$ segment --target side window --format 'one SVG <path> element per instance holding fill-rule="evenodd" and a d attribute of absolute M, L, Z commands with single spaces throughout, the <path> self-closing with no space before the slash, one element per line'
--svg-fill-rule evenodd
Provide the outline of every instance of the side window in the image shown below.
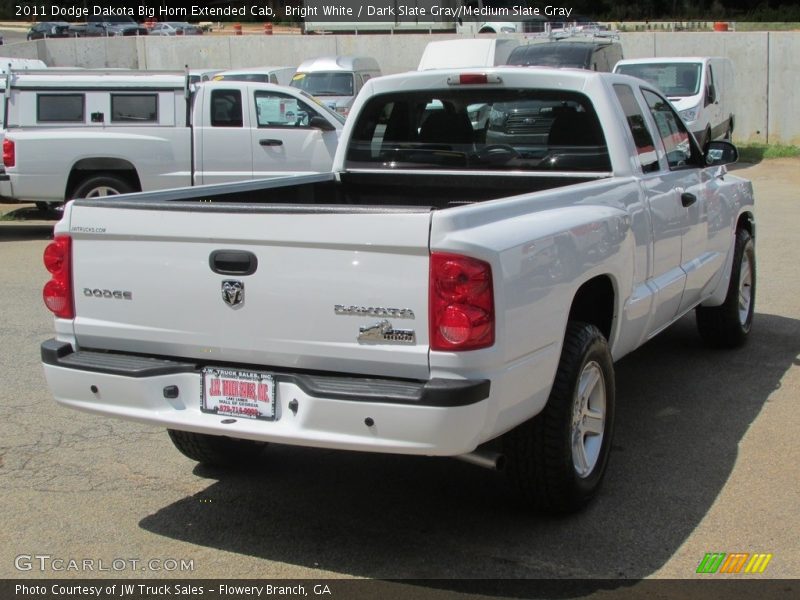
<path fill-rule="evenodd" d="M 316 111 L 304 102 L 289 95 L 274 92 L 259 91 L 255 92 L 255 101 L 258 127 L 308 127 L 312 117 L 319 115 Z"/>
<path fill-rule="evenodd" d="M 658 133 L 663 142 L 666 152 L 668 163 L 671 170 L 688 167 L 700 166 L 701 162 L 698 152 L 688 131 L 667 100 L 652 91 L 643 89 L 642 92 L 658 129 Z"/>
<path fill-rule="evenodd" d="M 158 94 L 111 94 L 111 122 L 158 122 Z"/>
<path fill-rule="evenodd" d="M 636 147 L 639 160 L 643 173 L 655 172 L 659 170 L 658 158 L 652 137 L 647 127 L 644 115 L 631 87 L 623 84 L 615 84 L 613 87 L 624 113 Z"/>
<path fill-rule="evenodd" d="M 85 118 L 84 113 L 84 94 L 37 94 L 37 122 L 84 122 Z"/>
<path fill-rule="evenodd" d="M 211 94 L 211 125 L 214 127 L 243 127 L 242 108 L 242 100 L 240 90 L 213 90 Z"/>
<path fill-rule="evenodd" d="M 713 70 L 710 63 L 707 68 L 707 82 L 705 100 L 706 105 L 713 103 L 716 99 L 716 88 L 713 74 Z"/>
<path fill-rule="evenodd" d="M 269 74 L 269 83 L 276 84 L 278 84 L 278 81 L 276 76 L 274 73 L 270 73 L 272 74 Z"/>

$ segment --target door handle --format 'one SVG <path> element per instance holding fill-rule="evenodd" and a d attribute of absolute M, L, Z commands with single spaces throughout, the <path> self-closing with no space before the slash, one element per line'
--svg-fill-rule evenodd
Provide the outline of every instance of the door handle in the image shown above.
<path fill-rule="evenodd" d="M 697 198 L 694 194 L 686 192 L 681 194 L 681 200 L 683 207 L 689 207 L 696 202 Z"/>
<path fill-rule="evenodd" d="M 213 272 L 223 275 L 248 275 L 252 274 L 256 271 L 258 263 L 257 258 L 253 252 L 232 250 L 217 250 L 212 252 L 209 258 L 209 266 Z"/>
<path fill-rule="evenodd" d="M 283 144 L 282 140 L 276 139 L 261 139 L 258 143 L 262 146 L 280 146 Z"/>

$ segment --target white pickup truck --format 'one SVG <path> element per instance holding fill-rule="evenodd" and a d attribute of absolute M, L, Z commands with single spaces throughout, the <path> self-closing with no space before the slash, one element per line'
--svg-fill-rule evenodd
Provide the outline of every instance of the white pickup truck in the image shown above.
<path fill-rule="evenodd" d="M 0 195 L 17 200 L 37 202 L 41 207 L 78 197 L 90 197 L 270 177 L 295 173 L 329 172 L 344 119 L 300 90 L 263 83 L 234 81 L 206 82 L 190 91 L 185 74 L 112 70 L 107 71 L 52 70 L 11 74 L 7 88 L 7 133 L 3 145 L 4 175 L 0 175 Z"/>
<path fill-rule="evenodd" d="M 342 134 L 333 173 L 69 202 L 43 260 L 52 277 L 43 290 L 45 303 L 55 314 L 56 338 L 42 344 L 43 369 L 56 400 L 69 407 L 163 426 L 181 452 L 205 464 L 240 464 L 255 460 L 266 442 L 362 451 L 458 457 L 503 469 L 533 507 L 556 511 L 577 510 L 596 493 L 609 458 L 615 410 L 614 362 L 695 308 L 701 336 L 713 345 L 732 347 L 744 342 L 752 326 L 755 287 L 754 210 L 751 184 L 730 174 L 724 165 L 737 159 L 734 145 L 715 140 L 703 154 L 668 101 L 643 81 L 625 76 L 574 70 L 493 68 L 408 73 L 370 80 L 359 95 Z M 466 111 L 479 103 L 490 107 L 489 131 L 473 128 Z M 492 133 L 502 134 L 503 144 L 486 143 Z"/>

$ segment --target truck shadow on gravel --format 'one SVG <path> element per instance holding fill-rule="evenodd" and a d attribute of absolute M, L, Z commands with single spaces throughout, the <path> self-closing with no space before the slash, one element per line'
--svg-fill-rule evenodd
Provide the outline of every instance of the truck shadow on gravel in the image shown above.
<path fill-rule="evenodd" d="M 617 364 L 618 402 L 615 442 L 604 488 L 595 502 L 582 513 L 567 518 L 528 514 L 498 474 L 450 459 L 387 456 L 274 446 L 267 448 L 258 464 L 237 473 L 196 467 L 195 475 L 212 480 L 205 492 L 170 505 L 141 520 L 140 526 L 149 532 L 194 544 L 314 569 L 318 568 L 350 576 L 384 579 L 409 578 L 448 578 L 429 583 L 431 587 L 491 595 L 570 597 L 588 592 L 558 594 L 551 587 L 516 592 L 521 582 L 458 582 L 467 578 L 513 579 L 570 578 L 620 579 L 610 586 L 628 586 L 662 567 L 700 523 L 726 484 L 736 460 L 738 444 L 800 352 L 800 321 L 757 313 L 753 335 L 745 349 L 717 352 L 704 347 L 695 331 L 693 317 L 688 317 Z M 272 576 L 266 564 L 263 577 Z M 595 582 L 600 589 L 610 582 Z"/>

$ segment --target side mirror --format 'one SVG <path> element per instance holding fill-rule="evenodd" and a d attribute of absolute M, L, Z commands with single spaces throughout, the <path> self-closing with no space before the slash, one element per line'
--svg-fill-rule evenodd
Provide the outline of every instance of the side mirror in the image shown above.
<path fill-rule="evenodd" d="M 319 129 L 322 131 L 332 131 L 336 128 L 324 118 L 320 116 L 313 116 L 309 122 L 309 126 L 313 128 Z"/>
<path fill-rule="evenodd" d="M 716 95 L 715 86 L 712 84 L 710 84 L 707 89 L 706 100 L 706 106 L 712 104 L 716 102 Z"/>
<path fill-rule="evenodd" d="M 736 163 L 739 157 L 737 148 L 730 142 L 722 140 L 718 140 L 708 142 L 705 148 L 705 161 L 707 166 L 716 166 Z"/>

